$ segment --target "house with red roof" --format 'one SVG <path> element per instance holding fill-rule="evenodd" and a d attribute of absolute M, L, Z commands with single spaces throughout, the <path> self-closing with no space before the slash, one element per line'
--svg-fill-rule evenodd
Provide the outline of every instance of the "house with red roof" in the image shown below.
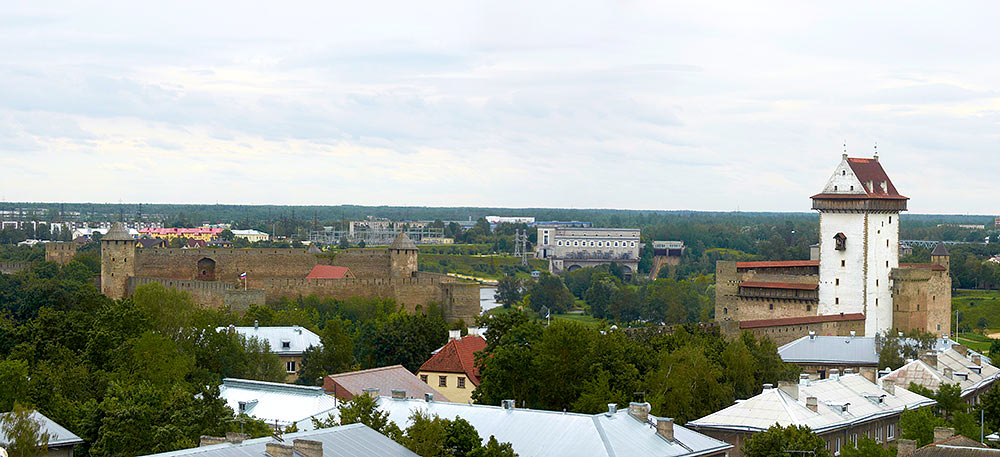
<path fill-rule="evenodd" d="M 341 266 L 325 265 L 316 265 L 305 278 L 308 279 L 352 279 L 357 277 L 354 274 L 349 268 Z"/>
<path fill-rule="evenodd" d="M 420 367 L 418 374 L 419 378 L 454 402 L 469 403 L 474 389 L 479 385 L 481 380 L 478 369 L 475 365 L 475 353 L 486 349 L 486 340 L 479 335 L 468 335 L 464 337 L 453 338 Z"/>

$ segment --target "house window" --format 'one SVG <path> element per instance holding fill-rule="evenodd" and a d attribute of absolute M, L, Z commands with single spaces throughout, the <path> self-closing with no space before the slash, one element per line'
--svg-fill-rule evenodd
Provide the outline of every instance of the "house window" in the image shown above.
<path fill-rule="evenodd" d="M 425 385 L 428 381 L 428 375 L 421 374 L 420 377 L 421 381 L 425 383 Z"/>
<path fill-rule="evenodd" d="M 439 387 L 447 387 L 447 377 L 445 376 L 439 376 Z"/>
<path fill-rule="evenodd" d="M 463 389 L 465 388 L 465 377 L 458 377 L 457 386 L 458 388 Z"/>
<path fill-rule="evenodd" d="M 835 304 L 839 304 L 839 297 L 835 297 Z"/>
<path fill-rule="evenodd" d="M 296 371 L 296 363 L 293 359 L 292 361 L 287 361 L 286 364 L 286 372 L 289 373 L 295 373 Z"/>
<path fill-rule="evenodd" d="M 889 440 L 893 440 L 895 437 L 895 425 L 893 424 L 888 424 L 886 428 L 886 439 Z"/>

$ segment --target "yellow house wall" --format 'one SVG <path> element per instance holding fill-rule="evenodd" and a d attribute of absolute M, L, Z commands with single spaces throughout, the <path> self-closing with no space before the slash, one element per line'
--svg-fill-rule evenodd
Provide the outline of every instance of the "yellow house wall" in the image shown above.
<path fill-rule="evenodd" d="M 286 373 L 286 383 L 293 383 L 299 378 L 297 371 L 301 369 L 302 355 L 288 356 L 283 355 L 279 357 L 281 361 L 281 366 L 282 370 L 286 370 L 288 360 L 289 361 L 295 361 L 296 365 L 296 372 L 294 373 Z"/>
<path fill-rule="evenodd" d="M 425 374 L 427 377 L 426 383 L 434 389 L 442 394 L 448 399 L 453 402 L 460 403 L 470 403 L 475 386 L 468 378 L 465 374 L 421 371 L 417 375 L 422 381 Z M 445 376 L 447 381 L 445 387 L 439 386 L 439 376 Z M 458 378 L 465 378 L 465 388 L 458 388 Z"/>

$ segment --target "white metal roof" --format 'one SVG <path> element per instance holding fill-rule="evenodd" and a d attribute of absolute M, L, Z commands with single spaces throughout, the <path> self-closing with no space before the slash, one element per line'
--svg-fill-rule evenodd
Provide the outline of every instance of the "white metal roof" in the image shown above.
<path fill-rule="evenodd" d="M 932 390 L 937 390 L 942 383 L 952 384 L 957 383 L 962 389 L 962 396 L 966 395 L 996 381 L 1000 376 L 1000 370 L 982 358 L 980 365 L 976 365 L 971 357 L 964 356 L 954 349 L 950 348 L 936 353 L 937 359 L 937 366 L 931 366 L 922 360 L 914 360 L 891 372 L 881 379 L 893 379 L 897 385 L 906 385 L 913 383 Z M 950 368 L 952 373 L 950 378 L 946 375 L 945 368 Z M 961 373 L 966 376 L 959 376 L 954 373 Z M 976 373 L 976 367 L 980 372 Z"/>
<path fill-rule="evenodd" d="M 723 429 L 755 432 L 765 430 L 771 426 L 805 425 L 818 432 L 840 428 L 855 422 L 862 422 L 887 415 L 900 414 L 905 408 L 913 408 L 934 404 L 933 400 L 918 395 L 896 385 L 892 395 L 859 374 L 852 374 L 797 384 L 799 395 L 795 398 L 778 388 L 765 389 L 762 393 L 717 412 L 688 423 L 694 429 Z M 810 410 L 806 405 L 807 397 L 817 397 L 817 411 Z M 840 407 L 848 403 L 847 412 Z"/>
<path fill-rule="evenodd" d="M 42 426 L 40 431 L 49 433 L 50 437 L 48 444 L 51 447 L 57 447 L 70 446 L 83 443 L 81 438 L 37 411 L 32 411 L 29 417 Z M 9 444 L 6 434 L 0 429 L 0 444 L 5 445 Z M 5 416 L 11 413 L 2 413 L 0 416 Z"/>
<path fill-rule="evenodd" d="M 463 418 L 473 425 L 484 441 L 494 435 L 499 442 L 510 442 L 515 452 L 521 457 L 564 456 L 598 457 L 639 455 L 668 457 L 705 455 L 730 448 L 728 444 L 675 424 L 674 429 L 675 440 L 671 442 L 658 435 L 653 422 L 643 423 L 628 414 L 626 409 L 612 415 L 602 414 L 594 415 L 537 410 L 520 408 L 506 409 L 497 406 L 477 405 L 434 401 L 430 402 L 420 399 L 394 399 L 387 397 L 378 397 L 379 407 L 402 429 L 410 424 L 410 416 L 417 410 L 448 419 Z"/>
<path fill-rule="evenodd" d="M 309 330 L 299 326 L 250 326 L 248 327 L 218 327 L 217 331 L 233 330 L 248 339 L 256 338 L 269 344 L 272 352 L 281 355 L 301 355 L 311 346 L 322 347 L 320 337 Z"/>
<path fill-rule="evenodd" d="M 330 412 L 336 415 L 337 401 L 334 397 L 326 394 L 322 387 L 305 386 L 238 379 L 226 378 L 220 388 L 220 397 L 238 414 L 241 410 L 241 402 L 244 406 L 243 410 L 247 415 L 264 421 L 273 426 L 287 427 L 293 423 L 302 422 L 298 430 L 309 430 L 313 428 L 310 418 L 315 416 L 325 419 Z"/>
<path fill-rule="evenodd" d="M 389 438 L 361 423 L 293 433 L 283 435 L 283 444 L 290 445 L 297 439 L 305 439 L 322 443 L 322 456 L 353 457 L 417 457 L 417 455 Z M 226 443 L 192 448 L 153 455 L 160 457 L 197 456 L 202 457 L 267 457 L 266 444 L 278 442 L 272 437 L 265 437 L 245 441 L 239 444 Z M 294 455 L 298 457 L 302 455 L 295 451 Z"/>
<path fill-rule="evenodd" d="M 813 336 L 805 336 L 781 346 L 778 350 L 778 354 L 785 362 L 798 363 L 860 364 L 878 366 L 878 356 L 874 337 L 826 336 Z"/>

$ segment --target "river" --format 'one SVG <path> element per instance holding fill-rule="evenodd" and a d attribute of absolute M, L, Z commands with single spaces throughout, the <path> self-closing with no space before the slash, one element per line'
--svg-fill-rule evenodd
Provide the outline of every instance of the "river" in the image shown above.
<path fill-rule="evenodd" d="M 484 287 L 480 289 L 480 300 L 482 312 L 486 313 L 485 312 L 500 305 L 495 301 L 494 296 L 497 289 L 494 287 Z"/>

